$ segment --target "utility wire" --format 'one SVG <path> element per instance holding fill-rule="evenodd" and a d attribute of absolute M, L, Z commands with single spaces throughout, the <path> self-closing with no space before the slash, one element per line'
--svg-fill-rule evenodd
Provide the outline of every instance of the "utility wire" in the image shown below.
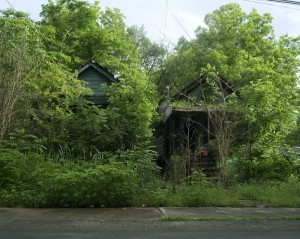
<path fill-rule="evenodd" d="M 171 38 L 168 38 L 165 34 L 165 33 L 160 30 L 162 29 L 160 29 L 156 26 L 157 31 L 161 34 L 159 35 L 162 35 L 165 39 L 166 40 L 168 41 L 168 44 L 172 44 L 170 45 L 176 46 L 176 44 L 172 42 Z"/>
<path fill-rule="evenodd" d="M 257 0 L 259 1 L 251 0 L 244 0 L 244 1 L 256 3 L 266 5 L 278 7 L 283 8 L 294 10 L 300 10 L 299 8 L 285 7 L 287 6 L 278 5 L 264 2 Z"/>
<path fill-rule="evenodd" d="M 282 3 L 287 4 L 291 4 L 300 6 L 300 2 L 296 1 L 284 0 L 266 0 L 264 1 L 273 2 Z"/>
<path fill-rule="evenodd" d="M 10 6 L 10 7 L 16 11 L 16 10 L 11 3 L 7 0 L 5 0 Z"/>
<path fill-rule="evenodd" d="M 174 13 L 172 12 L 170 8 L 169 9 L 169 10 L 177 22 L 181 27 L 190 39 L 191 41 L 192 39 L 188 32 L 178 19 Z"/>
<path fill-rule="evenodd" d="M 168 11 L 168 0 L 165 0 L 165 12 L 164 27 L 164 32 L 163 30 L 164 34 L 164 37 L 163 42 L 165 40 L 165 36 L 167 25 Z"/>
<path fill-rule="evenodd" d="M 159 28 L 158 42 L 164 42 L 165 40 L 165 35 L 167 23 L 167 18 L 168 4 L 168 0 L 165 0 L 164 6 L 162 19 L 160 29 Z M 163 38 L 161 40 L 161 36 L 162 34 Z M 163 32 L 163 34 L 160 33 Z"/>

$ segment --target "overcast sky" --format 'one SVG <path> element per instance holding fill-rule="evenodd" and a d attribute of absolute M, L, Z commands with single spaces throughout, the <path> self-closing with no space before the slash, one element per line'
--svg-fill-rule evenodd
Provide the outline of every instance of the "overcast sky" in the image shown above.
<path fill-rule="evenodd" d="M 233 1 L 227 0 L 212 0 L 208 1 L 202 0 L 100 0 L 100 6 L 104 9 L 107 7 L 120 9 L 126 18 L 125 21 L 128 26 L 135 25 L 139 26 L 144 25 L 147 35 L 154 41 L 159 42 L 164 41 L 165 45 L 169 41 L 176 43 L 180 36 L 184 36 L 188 39 L 194 37 L 194 31 L 199 25 L 204 26 L 204 16 L 225 4 L 232 2 L 239 3 L 244 11 L 248 13 L 255 7 L 261 13 L 270 12 L 274 18 L 273 23 L 277 37 L 287 33 L 292 36 L 300 36 L 300 6 L 295 5 L 271 3 L 267 1 L 259 0 L 248 1 L 242 0 Z M 10 7 L 9 3 L 17 10 L 28 12 L 32 18 L 38 20 L 41 9 L 41 4 L 45 4 L 49 0 L 0 0 L 0 9 L 5 9 Z"/>

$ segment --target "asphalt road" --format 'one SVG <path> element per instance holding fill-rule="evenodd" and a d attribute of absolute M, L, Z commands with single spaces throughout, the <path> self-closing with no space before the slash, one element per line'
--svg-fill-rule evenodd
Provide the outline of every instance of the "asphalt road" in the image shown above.
<path fill-rule="evenodd" d="M 163 221 L 159 220 L 141 221 L 25 221 L 12 220 L 8 221 L 0 221 L 0 238 L 3 239 L 86 239 L 115 239 L 119 238 L 126 239 L 151 239 L 164 239 L 168 238 L 177 239 L 200 239 L 198 238 L 213 239 L 219 238 L 226 239 L 248 239 L 252 238 L 259 239 L 280 239 L 300 239 L 300 220 L 281 220 L 235 221 Z"/>

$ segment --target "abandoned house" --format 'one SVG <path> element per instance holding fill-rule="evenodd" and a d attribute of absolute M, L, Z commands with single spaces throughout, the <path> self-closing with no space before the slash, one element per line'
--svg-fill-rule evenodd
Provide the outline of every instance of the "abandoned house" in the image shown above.
<path fill-rule="evenodd" d="M 222 98 L 234 93 L 239 94 L 224 79 L 218 78 L 217 83 L 223 96 L 212 97 L 210 101 L 206 98 L 204 103 L 204 91 L 211 91 L 207 94 L 213 95 L 212 90 L 206 87 L 205 79 L 200 79 L 195 81 L 167 100 L 164 101 L 160 104 L 159 111 L 163 116 L 162 136 L 159 141 L 159 159 L 160 165 L 164 168 L 171 180 L 177 181 L 189 175 L 193 169 L 201 169 L 207 175 L 212 175 L 216 172 L 218 164 L 218 152 L 215 141 L 216 136 L 215 132 L 219 126 L 217 124 L 221 125 L 225 122 L 217 122 L 215 115 L 220 116 L 222 112 L 217 108 L 218 103 L 222 101 Z M 226 122 L 231 114 L 225 113 L 222 120 Z"/>
<path fill-rule="evenodd" d="M 93 61 L 87 63 L 80 68 L 78 72 L 78 79 L 83 80 L 87 83 L 86 87 L 91 88 L 89 89 L 93 90 L 94 94 L 86 97 L 87 99 L 88 100 L 92 102 L 96 105 L 100 105 L 104 107 L 108 106 L 108 98 L 103 89 L 102 88 L 102 84 L 106 84 L 109 85 L 112 83 L 116 82 L 114 75 L 109 72 L 106 68 L 97 63 Z"/>

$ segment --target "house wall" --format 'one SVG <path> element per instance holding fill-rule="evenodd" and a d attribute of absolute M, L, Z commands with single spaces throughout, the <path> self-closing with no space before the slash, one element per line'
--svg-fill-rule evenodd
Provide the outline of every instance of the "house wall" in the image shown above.
<path fill-rule="evenodd" d="M 165 170 L 169 172 L 171 178 L 176 181 L 181 179 L 190 174 L 192 169 L 200 169 L 208 175 L 214 175 L 216 167 L 215 157 L 209 149 L 208 145 L 209 141 L 208 128 L 209 123 L 208 118 L 205 112 L 173 112 L 165 123 L 165 153 L 164 158 L 166 161 L 167 169 Z M 208 153 L 204 155 L 200 153 L 204 151 Z"/>
<path fill-rule="evenodd" d="M 112 82 L 103 74 L 102 74 L 94 68 L 90 67 L 78 75 L 78 78 L 87 82 L 86 88 L 87 87 L 93 90 L 94 94 L 93 96 L 87 96 L 86 98 L 91 101 L 98 105 L 102 104 L 105 105 L 107 104 L 107 97 L 104 93 L 102 87 L 101 89 L 101 84 L 109 84 Z"/>

